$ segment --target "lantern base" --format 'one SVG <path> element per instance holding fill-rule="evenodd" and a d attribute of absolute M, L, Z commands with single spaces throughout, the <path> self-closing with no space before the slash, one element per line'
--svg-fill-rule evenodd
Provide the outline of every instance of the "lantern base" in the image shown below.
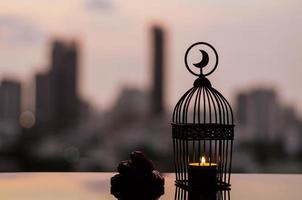
<path fill-rule="evenodd" d="M 188 180 L 176 180 L 175 182 L 175 186 L 176 186 L 187 191 L 201 190 L 205 189 L 210 190 L 214 190 L 218 191 L 223 190 L 231 190 L 231 184 L 225 182 L 219 181 L 218 181 L 216 185 L 205 185 L 207 184 L 202 185 L 194 186 L 187 184 L 189 183 Z"/>
<path fill-rule="evenodd" d="M 201 190 L 185 190 L 181 188 L 177 187 L 176 186 L 175 195 L 175 200 L 187 199 L 188 200 L 230 200 L 230 189 L 222 190 L 207 190 L 209 189 Z"/>

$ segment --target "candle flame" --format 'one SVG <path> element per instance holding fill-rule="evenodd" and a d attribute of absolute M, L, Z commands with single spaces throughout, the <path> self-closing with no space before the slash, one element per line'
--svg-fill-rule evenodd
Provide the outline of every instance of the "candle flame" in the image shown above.
<path fill-rule="evenodd" d="M 206 160 L 204 156 L 202 156 L 201 159 L 201 164 L 205 164 Z"/>

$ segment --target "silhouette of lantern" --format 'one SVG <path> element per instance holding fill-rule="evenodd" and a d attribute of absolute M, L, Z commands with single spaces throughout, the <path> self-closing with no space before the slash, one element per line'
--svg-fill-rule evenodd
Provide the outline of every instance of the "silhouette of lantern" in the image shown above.
<path fill-rule="evenodd" d="M 211 83 L 206 77 L 216 69 L 218 64 L 218 55 L 214 47 L 207 43 L 203 42 L 199 42 L 190 46 L 186 52 L 185 57 L 185 64 L 190 73 L 198 76 L 194 83 L 192 88 L 187 91 L 179 100 L 174 109 L 172 119 L 172 130 L 174 162 L 176 177 L 175 185 L 185 189 L 215 188 L 218 189 L 225 189 L 231 187 L 230 182 L 232 158 L 232 153 L 234 133 L 233 115 L 231 106 L 221 93 L 212 87 Z M 202 58 L 199 63 L 192 64 L 188 65 L 188 59 L 192 60 L 192 51 L 196 58 L 197 52 L 199 58 L 201 52 Z M 212 66 L 212 70 L 204 73 L 204 68 L 209 65 Z M 214 62 L 210 58 L 215 57 Z M 198 74 L 196 69 L 201 71 Z M 189 67 L 192 65 L 196 68 Z"/>

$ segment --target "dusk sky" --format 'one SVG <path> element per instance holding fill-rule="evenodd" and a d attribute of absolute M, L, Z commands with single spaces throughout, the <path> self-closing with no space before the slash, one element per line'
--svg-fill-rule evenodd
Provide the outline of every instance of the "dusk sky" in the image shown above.
<path fill-rule="evenodd" d="M 286 103 L 294 105 L 302 114 L 302 92 L 301 88 L 302 64 L 302 3 L 298 0 L 277 1 L 273 0 L 220 1 L 214 0 L 163 1 L 159 0 L 146 1 L 104 0 L 11 0 L 0 2 L 0 78 L 6 77 L 20 80 L 29 87 L 34 84 L 34 77 L 36 73 L 48 70 L 50 43 L 55 38 L 74 38 L 81 44 L 80 94 L 93 105 L 101 109 L 105 109 L 113 104 L 122 87 L 131 86 L 147 90 L 150 86 L 151 58 L 150 51 L 151 45 L 150 36 L 150 28 L 155 24 L 162 25 L 167 34 L 167 78 L 166 82 L 167 100 L 167 106 L 172 107 L 184 92 L 191 87 L 195 78 L 187 71 L 183 62 L 183 57 L 186 50 L 193 42 L 204 41 L 211 43 L 217 50 L 220 57 L 220 62 L 217 70 L 209 78 L 214 86 L 233 103 L 235 93 L 257 87 L 277 88 L 280 99 Z"/>

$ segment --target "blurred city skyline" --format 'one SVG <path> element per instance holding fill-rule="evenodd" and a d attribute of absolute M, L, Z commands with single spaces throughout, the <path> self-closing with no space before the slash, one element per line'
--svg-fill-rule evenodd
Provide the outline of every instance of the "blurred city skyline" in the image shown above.
<path fill-rule="evenodd" d="M 54 40 L 50 46 L 48 69 L 42 73 L 35 74 L 35 91 L 32 98 L 35 98 L 35 112 L 21 109 L 22 83 L 8 79 L 2 80 L 0 86 L 0 136 L 2 144 L 0 151 L 1 160 L 0 171 L 112 171 L 117 162 L 122 159 L 126 153 L 138 149 L 147 152 L 162 170 L 168 171 L 172 170 L 171 155 L 171 137 L 170 132 L 171 110 L 164 105 L 167 96 L 165 86 L 168 76 L 166 63 L 167 43 L 166 30 L 160 26 L 151 26 L 149 30 L 152 43 L 150 53 L 151 60 L 149 77 L 152 81 L 151 87 L 147 90 L 137 87 L 123 86 L 112 108 L 106 111 L 96 111 L 85 98 L 79 96 L 78 89 L 79 81 L 78 76 L 81 66 L 79 59 L 81 55 L 81 48 L 76 41 L 58 39 Z M 232 106 L 235 116 L 235 127 L 234 172 L 284 172 L 299 173 L 301 164 L 302 121 L 298 117 L 294 105 L 283 103 L 275 90 L 260 86 L 254 89 L 248 88 L 241 91 L 236 91 L 235 101 Z M 281 159 L 283 163 L 279 164 Z"/>
<path fill-rule="evenodd" d="M 250 89 L 254 87 L 263 86 L 277 90 L 282 101 L 292 105 L 301 113 L 302 109 L 302 93 L 300 85 L 302 42 L 298 39 L 302 29 L 299 23 L 302 18 L 300 2 L 294 0 L 285 2 L 265 1 L 256 1 L 219 3 L 215 1 L 191 2 L 163 2 L 159 1 L 145 2 L 136 1 L 132 2 L 97 0 L 53 1 L 50 6 L 46 1 L 31 0 L 24 2 L 14 0 L 0 3 L 0 56 L 0 78 L 10 77 L 22 81 L 26 88 L 33 86 L 34 74 L 47 71 L 49 60 L 49 43 L 55 38 L 73 38 L 79 42 L 81 47 L 80 68 L 80 94 L 98 109 L 107 110 L 113 106 L 122 88 L 126 86 L 133 87 L 144 90 L 150 89 L 152 84 L 149 76 L 151 59 L 149 50 L 151 46 L 148 30 L 150 26 L 155 23 L 163 26 L 167 33 L 167 80 L 165 85 L 167 101 L 166 106 L 171 109 L 184 91 L 193 84 L 194 77 L 186 71 L 183 61 L 183 56 L 186 49 L 191 43 L 202 40 L 212 43 L 216 48 L 220 57 L 220 61 L 217 71 L 209 78 L 217 89 L 221 91 L 233 103 L 237 91 Z"/>

